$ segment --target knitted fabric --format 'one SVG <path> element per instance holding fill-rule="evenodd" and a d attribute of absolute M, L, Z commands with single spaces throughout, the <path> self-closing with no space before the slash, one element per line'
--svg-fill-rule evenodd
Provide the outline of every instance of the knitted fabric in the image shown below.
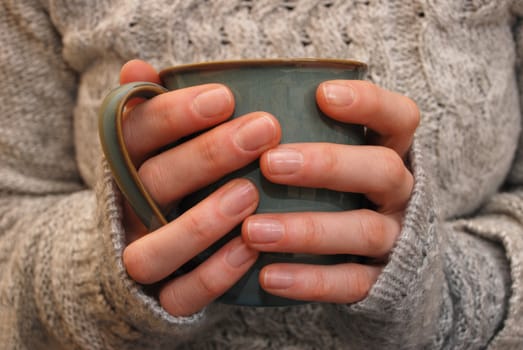
<path fill-rule="evenodd" d="M 522 1 L 516 0 L 213 0 L 113 0 L 109 1 L 23 0 L 0 0 L 0 255 L 0 348 L 5 349 L 332 349 L 521 349 L 523 345 L 523 166 L 523 144 L 519 144 L 521 72 L 518 68 L 523 54 Z M 415 188 L 406 211 L 402 232 L 380 277 L 364 301 L 349 305 L 313 304 L 281 308 L 250 308 L 213 304 L 191 317 L 173 317 L 126 275 L 121 258 L 125 244 L 120 195 L 102 158 L 97 133 L 97 112 L 104 95 L 117 85 L 120 66 L 132 57 L 147 60 L 159 69 L 176 64 L 228 59 L 275 57 L 319 57 L 359 59 L 370 64 L 367 79 L 381 86 L 410 96 L 422 110 L 422 121 L 408 159 L 415 178 Z"/>

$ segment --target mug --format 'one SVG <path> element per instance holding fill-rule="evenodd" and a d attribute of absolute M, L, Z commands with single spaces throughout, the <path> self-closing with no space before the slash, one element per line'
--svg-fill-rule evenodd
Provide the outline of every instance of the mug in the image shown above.
<path fill-rule="evenodd" d="M 306 188 L 270 183 L 261 173 L 257 161 L 184 198 L 171 213 L 162 213 L 141 182 L 129 156 L 123 139 L 122 118 L 126 103 L 132 98 L 139 97 L 148 99 L 168 91 L 208 83 L 220 83 L 228 86 L 235 96 L 235 108 L 232 119 L 254 111 L 267 111 L 278 119 L 282 130 L 281 143 L 310 142 L 324 142 L 357 145 L 364 144 L 364 128 L 360 125 L 349 125 L 334 120 L 324 115 L 316 105 L 315 94 L 318 84 L 326 80 L 349 79 L 362 79 L 367 67 L 364 63 L 347 60 L 323 59 L 266 59 L 210 62 L 176 66 L 160 71 L 162 85 L 146 82 L 134 82 L 120 86 L 108 94 L 101 107 L 99 121 L 99 133 L 103 151 L 119 188 L 145 226 L 151 231 L 165 224 L 193 206 L 232 178 L 243 177 L 253 182 L 259 190 L 259 205 L 256 212 L 261 213 L 332 211 L 343 211 L 361 208 L 364 200 L 360 194 L 339 192 L 326 189 Z M 259 306 L 283 306 L 303 302 L 270 295 L 259 286 L 258 275 L 263 266 L 274 263 L 337 264 L 346 262 L 354 257 L 346 255 L 324 255 L 281 253 L 261 253 L 253 267 L 231 288 L 218 300 L 229 304 Z M 197 256 L 174 274 L 186 273 L 203 261 L 231 238 L 240 234 L 240 225 L 208 249 Z"/>

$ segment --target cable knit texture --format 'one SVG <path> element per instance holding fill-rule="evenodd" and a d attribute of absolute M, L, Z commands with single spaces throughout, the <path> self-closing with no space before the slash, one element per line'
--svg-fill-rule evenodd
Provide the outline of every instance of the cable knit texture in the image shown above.
<path fill-rule="evenodd" d="M 522 0 L 149 0 L 74 1 L 57 0 L 0 0 L 0 197 L 0 342 L 2 349 L 472 349 L 523 349 L 523 145 L 519 140 L 523 45 Z M 408 159 L 416 180 L 401 233 L 383 273 L 365 300 L 351 305 L 310 304 L 283 308 L 247 308 L 214 304 L 191 317 L 173 317 L 126 275 L 121 258 L 125 245 L 120 196 L 102 159 L 97 134 L 97 112 L 104 95 L 118 84 L 119 67 L 132 57 L 147 60 L 159 69 L 178 64 L 231 58 L 313 57 L 352 58 L 369 62 L 368 80 L 412 97 L 422 110 L 422 121 Z"/>

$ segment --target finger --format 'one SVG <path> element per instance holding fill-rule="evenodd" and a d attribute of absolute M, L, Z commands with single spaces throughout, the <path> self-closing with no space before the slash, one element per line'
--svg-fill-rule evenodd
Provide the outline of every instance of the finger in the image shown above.
<path fill-rule="evenodd" d="M 151 195 L 160 206 L 164 206 L 194 191 L 219 179 L 225 175 L 250 163 L 258 158 L 264 151 L 277 145 L 280 139 L 281 131 L 277 121 L 273 116 L 262 112 L 255 112 L 221 125 L 197 137 L 147 160 L 138 171 L 140 178 Z"/>
<path fill-rule="evenodd" d="M 382 266 L 351 264 L 344 264 L 327 266 L 296 264 L 274 264 L 264 267 L 260 273 L 259 281 L 263 289 L 272 294 L 286 298 L 309 301 L 339 303 L 351 303 L 359 301 L 365 298 L 376 281 L 382 270 Z"/>
<path fill-rule="evenodd" d="M 167 92 L 136 106 L 127 113 L 123 126 L 123 136 L 130 154 L 137 165 L 149 154 L 176 141 L 182 137 L 210 127 L 224 121 L 232 115 L 234 107 L 234 98 L 232 93 L 227 87 L 217 84 L 208 84 L 199 86 Z"/>
<path fill-rule="evenodd" d="M 159 75 L 153 66 L 147 63 L 138 59 L 134 59 L 124 64 L 120 72 L 120 84 L 124 84 L 137 81 L 145 81 L 160 84 L 161 82 Z M 129 109 L 138 104 L 145 100 L 140 98 L 135 98 L 126 103 L 126 108 Z"/>
<path fill-rule="evenodd" d="M 123 260 L 129 275 L 138 282 L 146 284 L 156 282 L 166 277 L 175 271 L 192 258 L 207 248 L 220 238 L 229 232 L 247 216 L 255 210 L 258 202 L 258 194 L 256 188 L 249 180 L 239 179 L 226 184 L 210 196 L 186 212 L 177 219 L 149 234 L 144 236 L 130 244 L 124 251 Z"/>
<path fill-rule="evenodd" d="M 122 66 L 120 73 L 120 83 L 123 84 L 136 81 L 145 81 L 157 83 L 159 84 L 161 81 L 158 73 L 155 68 L 148 63 L 138 59 L 134 59 L 129 61 Z"/>
<path fill-rule="evenodd" d="M 378 206 L 381 212 L 393 212 L 403 209 L 411 194 L 414 182 L 413 177 L 397 153 L 388 148 L 379 146 L 352 146 L 335 144 L 319 143 L 313 144 L 306 143 L 302 144 L 288 144 L 279 146 L 268 151 L 260 158 L 260 167 L 265 177 L 269 180 L 276 183 L 307 187 L 332 189 L 337 191 L 363 193 L 370 200 Z"/>
<path fill-rule="evenodd" d="M 216 253 L 192 271 L 173 280 L 163 287 L 159 296 L 160 302 L 166 311 L 173 315 L 180 316 L 189 316 L 199 311 L 220 296 L 234 285 L 248 270 L 254 263 L 258 255 L 257 251 L 251 249 L 242 242 L 241 238 L 237 237 L 223 247 Z"/>
<path fill-rule="evenodd" d="M 383 89 L 369 82 L 359 81 L 336 80 L 320 84 L 316 94 L 318 105 L 328 116 L 343 122 L 360 124 L 365 126 L 377 133 L 375 140 L 377 144 L 394 149 L 403 157 L 410 146 L 415 131 L 420 121 L 420 112 L 415 103 L 409 98 L 400 94 Z"/>
<path fill-rule="evenodd" d="M 244 240 L 249 246 L 260 251 L 273 252 L 284 252 L 314 254 L 347 254 L 381 258 L 387 256 L 391 250 L 401 230 L 401 217 L 397 215 L 391 216 L 385 215 L 365 209 L 346 212 L 328 213 L 314 213 L 306 212 L 300 213 L 266 214 L 253 215 L 246 219 L 242 228 Z"/>

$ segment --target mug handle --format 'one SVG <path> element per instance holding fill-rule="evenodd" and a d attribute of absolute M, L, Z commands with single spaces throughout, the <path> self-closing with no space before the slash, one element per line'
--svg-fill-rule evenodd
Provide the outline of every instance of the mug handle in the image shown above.
<path fill-rule="evenodd" d="M 146 190 L 138 175 L 137 171 L 130 157 L 123 139 L 122 125 L 125 106 L 130 99 L 138 97 L 149 99 L 168 91 L 165 87 L 154 83 L 146 82 L 132 82 L 121 86 L 111 91 L 105 98 L 101 106 L 99 114 L 99 133 L 102 149 L 117 185 L 143 224 L 151 231 L 163 226 L 168 222 L 164 215 Z"/>

